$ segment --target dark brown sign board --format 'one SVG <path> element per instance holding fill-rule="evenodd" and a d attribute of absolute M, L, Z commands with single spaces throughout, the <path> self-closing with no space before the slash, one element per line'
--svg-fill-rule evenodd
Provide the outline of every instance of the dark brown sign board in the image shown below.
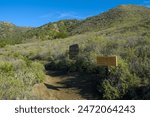
<path fill-rule="evenodd" d="M 97 64 L 104 66 L 118 66 L 117 56 L 97 56 Z"/>
<path fill-rule="evenodd" d="M 71 59 L 75 59 L 76 57 L 79 53 L 79 45 L 78 44 L 74 44 L 74 45 L 69 46 L 69 58 Z"/>

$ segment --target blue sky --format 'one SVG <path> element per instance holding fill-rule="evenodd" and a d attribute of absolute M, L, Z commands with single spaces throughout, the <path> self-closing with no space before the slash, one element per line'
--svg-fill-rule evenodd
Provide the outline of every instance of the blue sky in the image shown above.
<path fill-rule="evenodd" d="M 0 21 L 5 21 L 13 23 L 19 26 L 33 26 L 35 27 L 40 26 L 46 23 L 51 22 L 57 21 L 63 19 L 83 19 L 87 17 L 96 15 L 108 10 L 119 5 L 124 4 L 130 4 L 141 5 L 145 6 L 150 7 L 150 0 L 0 0 Z"/>

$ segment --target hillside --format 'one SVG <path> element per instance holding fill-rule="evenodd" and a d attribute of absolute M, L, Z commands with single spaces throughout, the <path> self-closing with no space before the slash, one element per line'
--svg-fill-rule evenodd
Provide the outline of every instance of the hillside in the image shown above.
<path fill-rule="evenodd" d="M 5 22 L 0 22 L 0 39 L 4 38 L 8 38 L 13 36 L 14 35 L 24 32 L 25 32 L 30 29 L 32 28 L 22 27 L 18 27 L 15 25 L 11 23 Z"/>
<path fill-rule="evenodd" d="M 103 90 L 103 94 L 99 94 L 101 98 L 98 99 L 150 99 L 149 89 L 150 81 L 150 46 L 150 42 L 149 37 L 145 36 L 141 37 L 137 37 L 129 35 L 119 34 L 120 38 L 113 38 L 105 36 L 101 36 L 101 31 L 96 33 L 88 33 L 63 39 L 51 40 L 44 41 L 18 45 L 12 46 L 8 46 L 0 50 L 0 69 L 1 77 L 0 79 L 2 84 L 11 84 L 12 87 L 5 90 L 5 85 L 2 85 L 0 88 L 6 91 L 4 95 L 1 95 L 0 99 L 5 99 L 6 96 L 9 99 L 15 98 L 16 94 L 19 99 L 24 99 L 24 95 L 29 99 L 33 99 L 32 94 L 24 94 L 32 86 L 36 83 L 42 82 L 44 77 L 42 64 L 48 70 L 57 70 L 69 72 L 79 72 L 87 74 L 98 74 L 99 79 L 101 79 L 100 86 L 101 86 L 100 90 Z M 109 79 L 105 79 L 105 70 L 103 67 L 97 66 L 95 57 L 99 55 L 117 55 L 119 67 L 110 67 L 110 74 Z M 79 43 L 80 49 L 80 53 L 76 61 L 69 59 L 68 50 L 70 45 Z M 71 81 L 66 80 L 62 82 L 74 82 L 74 79 L 70 79 Z M 8 93 L 12 91 L 14 92 L 11 95 Z M 83 82 L 87 82 L 85 78 Z M 71 88 L 72 85 L 69 83 Z M 17 82 L 17 85 L 14 83 Z M 62 78 L 65 76 L 61 76 Z"/>
<path fill-rule="evenodd" d="M 69 34 L 70 30 L 72 30 L 72 27 L 80 22 L 81 21 L 75 20 L 61 20 L 61 21 L 50 23 L 44 25 L 37 28 L 35 28 L 32 30 L 27 31 L 24 35 L 23 35 L 25 39 L 38 40 L 36 39 L 41 40 L 49 40 L 59 38 L 64 38 L 70 35 Z"/>
<path fill-rule="evenodd" d="M 8 44 L 14 45 L 13 44 L 21 43 L 22 41 L 22 34 L 23 34 L 27 31 L 31 29 L 30 27 L 19 27 L 11 23 L 5 22 L 0 22 L 0 47 L 3 47 Z"/>
<path fill-rule="evenodd" d="M 86 19 L 81 21 L 75 20 L 64 20 L 56 22 L 46 24 L 42 26 L 36 28 L 32 28 L 18 27 L 12 24 L 3 22 L 0 23 L 0 42 L 1 42 L 0 46 L 4 47 L 2 46 L 9 44 L 21 43 L 37 41 L 38 40 L 48 40 L 60 38 L 67 38 L 65 37 L 81 34 L 88 32 L 95 32 L 99 31 L 104 32 L 108 32 L 103 34 L 108 35 L 110 35 L 118 33 L 130 32 L 134 32 L 136 34 L 134 35 L 141 33 L 141 35 L 148 35 L 149 33 L 150 25 L 150 9 L 145 7 L 140 6 L 128 5 L 122 5 L 96 16 L 90 17 Z"/>
<path fill-rule="evenodd" d="M 86 91 L 89 89 L 84 86 L 93 83 L 93 79 L 98 85 L 98 89 L 102 91 L 98 95 L 98 99 L 150 99 L 150 17 L 150 9 L 145 7 L 129 5 L 123 5 L 97 16 L 88 18 L 82 21 L 74 20 L 65 20 L 47 24 L 37 28 L 30 29 L 20 35 L 23 44 L 8 45 L 0 49 L 0 99 L 40 99 L 39 97 L 34 96 L 31 92 L 34 85 L 41 86 L 40 83 L 46 87 L 44 82 L 47 77 L 51 77 L 50 81 L 54 82 L 53 78 L 57 78 L 54 84 L 59 87 L 53 86 L 49 80 L 49 91 L 47 95 L 51 95 L 55 99 L 51 93 L 52 92 L 57 95 L 59 91 L 65 92 L 66 98 L 73 90 L 73 93 L 78 92 L 77 94 L 80 98 L 89 99 L 93 96 L 88 92 L 95 92 L 93 91 Z M 105 68 L 106 67 L 97 65 L 96 60 L 96 56 L 106 56 L 116 55 L 118 58 L 118 67 L 109 67 L 110 72 L 108 77 L 106 79 Z M 79 55 L 77 56 L 76 60 L 69 59 L 69 45 L 78 44 L 80 49 Z M 62 71 L 67 74 L 58 77 L 54 74 L 50 76 L 46 73 L 51 70 L 54 71 Z M 46 90 L 41 88 L 40 92 Z M 89 73 L 90 78 L 86 77 Z M 13 24 L 9 27 L 15 27 Z M 73 76 L 69 76 L 72 72 Z M 93 88 L 96 92 L 96 87 Z M 61 99 L 58 96 L 57 99 Z M 69 87 L 71 89 L 70 93 Z M 52 99 L 48 97 L 47 99 Z M 61 34 L 61 36 L 57 35 Z"/>
<path fill-rule="evenodd" d="M 91 17 L 88 18 L 84 20 L 75 26 L 71 32 L 72 35 L 76 34 L 80 34 L 86 32 L 94 31 L 98 31 L 105 30 L 109 28 L 113 28 L 113 27 L 117 29 L 117 28 L 126 27 L 131 27 L 135 25 L 141 24 L 143 22 L 147 21 L 147 23 L 143 23 L 143 25 L 148 26 L 148 24 L 146 24 L 150 22 L 150 9 L 145 7 L 140 6 L 128 5 L 122 5 L 115 8 L 114 8 L 97 16 Z"/>
<path fill-rule="evenodd" d="M 140 6 L 128 5 L 122 5 L 96 16 L 90 17 L 86 19 L 81 21 L 75 20 L 64 20 L 57 22 L 46 24 L 43 26 L 36 28 L 33 30 L 25 34 L 27 37 L 29 39 L 34 37 L 34 39 L 39 39 L 43 40 L 59 38 L 64 38 L 68 36 L 79 34 L 82 34 L 86 32 L 91 32 L 96 31 L 94 32 L 101 31 L 111 29 L 115 30 L 113 31 L 119 30 L 123 28 L 127 30 L 123 30 L 128 32 L 128 28 L 131 31 L 136 31 L 133 29 L 138 28 L 145 28 L 147 31 L 147 27 L 150 22 L 150 9 L 145 7 Z M 113 30 L 109 31 L 112 32 L 112 31 Z"/>

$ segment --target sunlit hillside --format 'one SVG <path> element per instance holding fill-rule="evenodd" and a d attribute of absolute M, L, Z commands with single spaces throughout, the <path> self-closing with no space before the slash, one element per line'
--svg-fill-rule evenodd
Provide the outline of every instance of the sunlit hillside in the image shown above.
<path fill-rule="evenodd" d="M 150 9 L 145 7 L 129 5 L 122 5 L 98 16 L 92 17 L 82 21 L 73 20 L 67 21 L 61 21 L 57 23 L 52 23 L 42 26 L 38 28 L 31 29 L 20 34 L 23 35 L 21 44 L 11 45 L 7 44 L 0 49 L 0 99 L 38 99 L 38 97 L 33 96 L 31 92 L 33 85 L 39 83 L 43 82 L 45 78 L 45 74 L 46 70 L 55 70 L 64 71 L 68 73 L 72 72 L 86 74 L 95 74 L 99 77 L 98 82 L 98 87 L 101 91 L 99 99 L 150 99 L 150 87 L 149 89 L 150 83 Z M 97 65 L 96 60 L 96 56 L 104 56 L 107 55 L 114 55 L 118 56 L 118 67 L 109 67 L 110 71 L 109 78 L 106 79 L 104 67 Z M 69 46 L 73 44 L 78 44 L 80 49 L 78 57 L 74 60 L 69 59 Z M 53 34 L 57 32 L 54 36 Z"/>

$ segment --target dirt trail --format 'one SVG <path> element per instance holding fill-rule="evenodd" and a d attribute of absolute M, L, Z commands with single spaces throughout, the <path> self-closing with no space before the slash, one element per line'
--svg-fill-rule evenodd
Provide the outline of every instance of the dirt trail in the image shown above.
<path fill-rule="evenodd" d="M 34 96 L 38 97 L 38 99 L 55 100 L 77 100 L 94 99 L 98 99 L 99 97 L 99 95 L 97 91 L 96 90 L 96 80 L 94 79 L 95 77 L 91 75 L 81 75 L 76 73 L 68 74 L 62 73 L 64 72 L 49 71 L 47 75 L 46 79 L 44 82 L 44 83 L 34 85 L 33 90 L 33 92 L 32 90 Z"/>

